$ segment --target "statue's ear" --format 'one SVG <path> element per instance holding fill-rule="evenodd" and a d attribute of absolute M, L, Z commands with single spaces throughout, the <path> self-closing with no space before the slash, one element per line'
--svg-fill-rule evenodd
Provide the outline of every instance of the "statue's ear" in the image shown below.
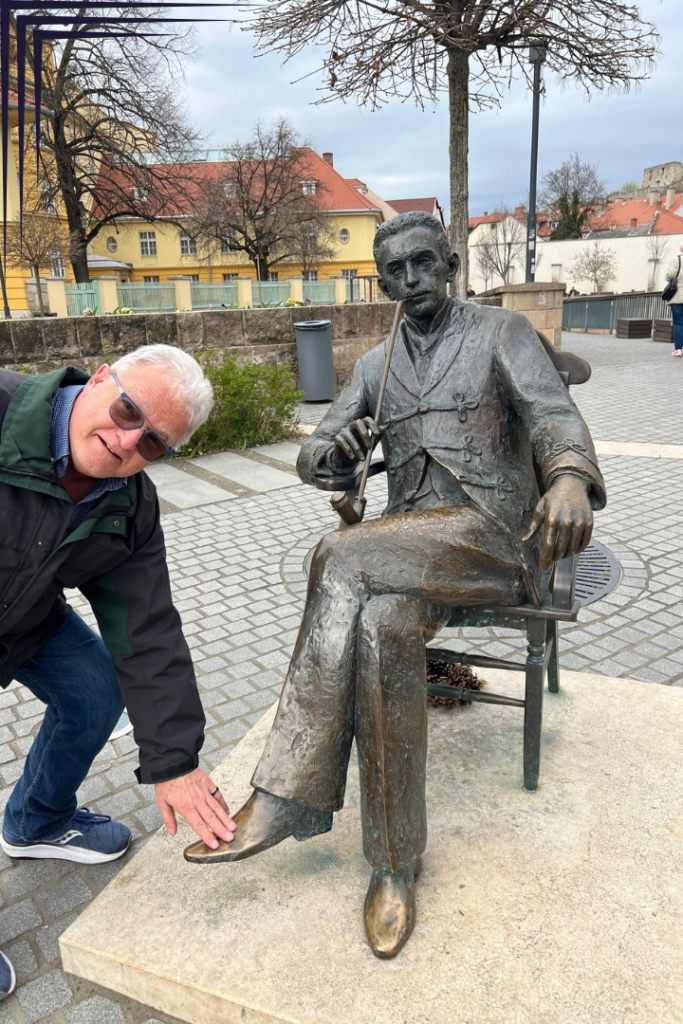
<path fill-rule="evenodd" d="M 448 264 L 449 270 L 448 279 L 449 283 L 453 281 L 458 271 L 460 264 L 459 256 L 456 253 L 452 252 L 449 257 Z"/>
<path fill-rule="evenodd" d="M 381 275 L 378 278 L 378 285 L 383 294 L 387 296 L 388 298 L 393 299 L 385 282 Z"/>

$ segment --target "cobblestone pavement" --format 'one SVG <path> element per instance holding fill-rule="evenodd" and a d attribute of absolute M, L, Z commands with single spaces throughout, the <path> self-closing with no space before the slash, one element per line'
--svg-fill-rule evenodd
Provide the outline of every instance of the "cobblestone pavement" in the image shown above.
<path fill-rule="evenodd" d="M 321 535 L 337 526 L 325 494 L 300 485 L 293 469 L 297 448 L 288 444 L 170 466 L 174 473 L 159 483 L 174 592 L 194 658 L 208 720 L 202 767 L 210 771 L 278 696 L 299 623 L 305 591 L 302 563 Z M 136 748 L 130 736 L 106 745 L 79 794 L 82 803 L 127 822 L 136 841 L 122 862 L 88 868 L 52 861 L 11 861 L 0 854 L 0 945 L 13 961 L 19 980 L 17 994 L 0 1004 L 0 1024 L 175 1024 L 171 1018 L 67 974 L 60 967 L 57 937 L 161 824 L 151 787 L 135 783 Z M 610 506 L 598 516 L 595 536 L 618 557 L 624 576 L 610 596 L 582 611 L 580 624 L 561 628 L 561 663 L 568 668 L 634 678 L 667 685 L 683 686 L 683 644 L 679 608 L 683 595 L 683 555 L 680 548 L 681 516 L 677 498 L 683 491 L 683 461 L 606 456 L 600 459 L 607 483 Z M 683 367 L 669 357 L 669 346 L 574 335 L 565 338 L 565 347 L 589 358 L 594 366 L 593 380 L 573 393 L 597 439 L 675 443 L 671 425 L 681 423 L 682 388 L 675 376 Z M 0 810 L 23 767 L 24 759 L 41 718 L 41 704 L 16 683 L 0 694 Z M 457 647 L 470 640 L 487 653 L 504 657 L 521 651 L 520 637 L 505 630 L 468 630 L 462 638 L 452 630 L 445 642 Z M 377 477 L 369 483 L 369 514 L 377 515 L 383 506 L 384 483 Z M 305 406 L 303 418 L 314 424 L 327 406 Z M 72 595 L 74 606 L 91 622 L 88 607 L 78 595 Z"/>

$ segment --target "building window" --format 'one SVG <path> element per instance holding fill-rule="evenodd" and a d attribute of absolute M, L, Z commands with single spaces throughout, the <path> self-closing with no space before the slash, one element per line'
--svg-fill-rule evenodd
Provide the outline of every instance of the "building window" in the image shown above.
<path fill-rule="evenodd" d="M 309 181 L 302 181 L 302 191 L 304 195 L 309 196 L 315 196 L 317 189 L 317 183 L 314 179 Z"/>
<path fill-rule="evenodd" d="M 236 281 L 239 276 L 237 273 L 223 273 L 223 281 L 226 282 Z"/>
<path fill-rule="evenodd" d="M 42 203 L 44 212 L 51 215 L 55 215 L 57 211 L 54 202 L 54 196 L 52 187 L 47 179 L 42 179 L 40 185 L 42 196 Z"/>
<path fill-rule="evenodd" d="M 279 279 L 279 273 L 270 271 L 268 273 L 268 281 L 271 282 L 277 282 Z"/>
<path fill-rule="evenodd" d="M 184 233 L 181 233 L 180 238 L 180 249 L 181 255 L 197 255 L 197 246 L 196 239 Z"/>
<path fill-rule="evenodd" d="M 562 264 L 553 264 L 551 267 L 551 279 L 553 283 L 559 283 L 561 280 Z"/>
<path fill-rule="evenodd" d="M 239 250 L 238 249 L 235 233 L 230 231 L 226 236 L 221 239 L 221 254 L 229 254 Z"/>
<path fill-rule="evenodd" d="M 339 239 L 342 244 L 348 244 L 350 237 L 350 233 L 347 228 L 342 228 L 339 233 Z"/>
<path fill-rule="evenodd" d="M 341 271 L 343 277 L 348 278 L 356 278 L 358 275 L 358 269 L 346 269 Z"/>
<path fill-rule="evenodd" d="M 140 233 L 140 246 L 141 256 L 144 257 L 157 256 L 156 234 L 152 231 L 144 231 Z"/>
<path fill-rule="evenodd" d="M 116 238 L 112 236 L 108 238 L 106 244 L 108 251 L 113 253 L 117 251 L 118 244 Z"/>
<path fill-rule="evenodd" d="M 158 275 L 148 275 L 143 277 L 143 282 L 146 284 L 154 284 L 159 283 L 160 279 Z"/>
<path fill-rule="evenodd" d="M 189 275 L 191 281 L 197 283 L 199 282 L 199 274 L 193 274 Z"/>
<path fill-rule="evenodd" d="M 66 278 L 65 265 L 63 254 L 58 250 L 54 250 L 51 254 L 50 258 L 51 276 L 58 278 Z"/>
<path fill-rule="evenodd" d="M 133 197 L 135 201 L 142 202 L 146 202 L 149 194 L 147 189 L 143 187 L 133 187 Z"/>
<path fill-rule="evenodd" d="M 318 281 L 318 271 L 309 270 L 307 271 L 303 271 L 303 279 L 306 281 Z"/>
<path fill-rule="evenodd" d="M 232 199 L 236 198 L 237 194 L 237 187 L 235 183 L 224 183 L 223 188 L 224 197 L 227 199 Z"/>

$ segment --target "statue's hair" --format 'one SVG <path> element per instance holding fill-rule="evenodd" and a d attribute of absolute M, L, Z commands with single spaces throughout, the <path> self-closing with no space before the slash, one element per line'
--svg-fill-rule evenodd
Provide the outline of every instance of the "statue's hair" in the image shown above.
<path fill-rule="evenodd" d="M 425 212 L 413 211 L 393 217 L 380 225 L 376 232 L 373 245 L 373 255 L 378 266 L 380 269 L 380 262 L 378 258 L 379 248 L 386 239 L 401 232 L 417 227 L 427 228 L 436 236 L 441 256 L 447 261 L 451 256 L 451 250 L 448 238 L 441 222 L 434 216 Z"/>

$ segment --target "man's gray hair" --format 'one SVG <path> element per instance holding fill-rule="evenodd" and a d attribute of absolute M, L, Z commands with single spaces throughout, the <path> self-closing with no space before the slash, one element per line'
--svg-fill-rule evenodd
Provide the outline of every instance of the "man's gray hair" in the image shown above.
<path fill-rule="evenodd" d="M 425 228 L 431 231 L 435 236 L 439 246 L 440 253 L 444 260 L 448 261 L 451 256 L 451 249 L 448 238 L 441 222 L 434 216 L 425 212 L 417 211 L 412 211 L 392 218 L 382 223 L 376 231 L 373 246 L 373 255 L 379 269 L 381 264 L 378 258 L 379 248 L 386 239 L 401 232 L 417 227 Z"/>
<path fill-rule="evenodd" d="M 213 393 L 211 383 L 204 375 L 202 368 L 192 356 L 177 347 L 163 344 L 155 344 L 142 347 L 121 357 L 110 367 L 118 373 L 133 367 L 153 367 L 158 371 L 158 378 L 170 390 L 170 399 L 185 410 L 188 418 L 188 426 L 186 432 L 176 442 L 177 447 L 184 445 L 209 416 L 213 403 Z"/>

